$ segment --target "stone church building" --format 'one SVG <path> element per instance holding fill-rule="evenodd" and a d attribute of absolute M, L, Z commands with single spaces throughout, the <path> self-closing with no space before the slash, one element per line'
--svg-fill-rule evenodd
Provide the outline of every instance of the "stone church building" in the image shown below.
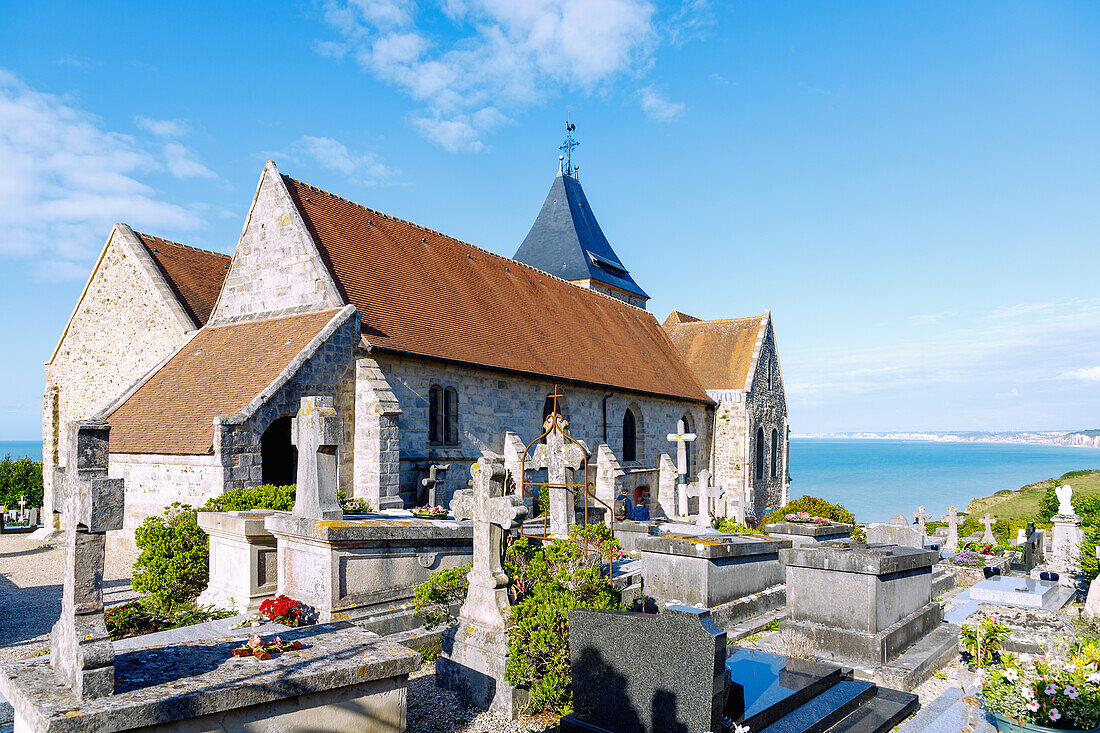
<path fill-rule="evenodd" d="M 65 466 L 64 426 L 76 419 L 100 415 L 110 421 L 110 475 L 126 479 L 126 533 L 174 500 L 197 505 L 229 488 L 294 483 L 296 454 L 290 442 L 290 420 L 304 395 L 331 395 L 342 417 L 346 435 L 338 457 L 340 488 L 382 509 L 414 506 L 430 466 L 450 465 L 439 487 L 444 498 L 465 484 L 470 463 L 485 449 L 509 455 L 539 437 L 555 385 L 572 434 L 590 448 L 593 471 L 597 445 L 607 443 L 627 472 L 655 472 L 680 419 L 698 436 L 689 451 L 689 481 L 701 468 L 710 468 L 718 485 L 739 487 L 759 515 L 788 498 L 786 405 L 770 316 L 706 322 L 675 311 L 662 325 L 645 308 L 648 296 L 630 275 L 599 227 L 574 172 L 559 170 L 537 219 L 512 260 L 408 221 L 376 211 L 283 175 L 273 162 L 266 163 L 233 258 L 115 226 L 47 366 L 43 427 L 44 479 L 52 496 L 55 466 Z"/>

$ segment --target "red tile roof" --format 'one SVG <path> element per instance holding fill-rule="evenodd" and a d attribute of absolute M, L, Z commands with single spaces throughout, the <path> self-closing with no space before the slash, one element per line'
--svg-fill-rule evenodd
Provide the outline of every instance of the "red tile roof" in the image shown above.
<path fill-rule="evenodd" d="M 370 209 L 284 176 L 288 189 L 340 290 L 361 315 L 363 335 L 375 348 L 567 380 L 692 400 L 711 401 L 652 314 L 617 300 L 571 284 L 536 269 L 412 223 Z"/>
<path fill-rule="evenodd" d="M 697 319 L 678 322 L 670 315 L 664 326 L 672 341 L 689 365 L 700 382 L 708 389 L 744 389 L 752 362 L 756 343 L 764 320 L 762 316 L 746 318 L 703 321 Z"/>
<path fill-rule="evenodd" d="M 340 310 L 338 309 L 259 321 L 253 321 L 202 329 L 147 381 L 107 417 L 111 426 L 110 447 L 112 453 L 140 453 L 196 455 L 213 453 L 214 418 L 234 416 L 277 378 L 280 374 Z"/>
<path fill-rule="evenodd" d="M 202 250 L 147 234 L 134 232 L 152 257 L 181 304 L 187 312 L 200 327 L 208 321 L 226 276 L 231 259 L 228 255 Z"/>

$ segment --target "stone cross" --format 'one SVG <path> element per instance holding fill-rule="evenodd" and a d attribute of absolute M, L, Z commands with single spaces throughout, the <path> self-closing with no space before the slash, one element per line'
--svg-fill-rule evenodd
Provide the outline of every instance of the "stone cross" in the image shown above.
<path fill-rule="evenodd" d="M 709 486 L 711 477 L 711 472 L 707 469 L 701 469 L 697 475 L 698 497 L 699 501 L 697 521 L 697 526 L 708 528 L 712 527 L 711 499 L 714 499 L 716 505 L 719 498 L 719 492 Z M 717 506 L 714 511 L 717 512 Z"/>
<path fill-rule="evenodd" d="M 445 474 L 449 470 L 450 464 L 433 464 L 428 467 L 428 476 L 421 480 L 421 484 L 427 489 L 426 496 L 426 504 L 429 506 L 436 506 L 438 502 L 438 488 L 445 480 Z"/>
<path fill-rule="evenodd" d="M 918 511 L 913 516 L 917 523 L 919 530 L 922 535 L 926 535 L 926 521 L 932 517 L 927 513 L 926 509 L 923 505 L 918 507 Z"/>
<path fill-rule="evenodd" d="M 568 422 L 558 414 L 551 412 L 544 424 L 544 428 L 548 431 L 545 443 L 538 445 L 534 453 L 531 468 L 547 470 L 550 499 L 549 513 L 549 532 L 552 537 L 563 538 L 568 536 L 569 527 L 575 522 L 574 495 L 572 486 L 573 472 L 582 468 L 586 453 L 569 438 L 567 432 Z"/>
<path fill-rule="evenodd" d="M 19 502 L 20 508 L 20 521 L 26 521 L 26 504 L 25 495 L 21 495 Z"/>
<path fill-rule="evenodd" d="M 946 514 L 941 517 L 941 521 L 948 523 L 948 533 L 947 538 L 944 544 L 944 550 L 951 552 L 956 552 L 958 547 L 958 519 L 957 508 L 953 506 L 949 506 Z"/>
<path fill-rule="evenodd" d="M 986 527 L 982 537 L 982 542 L 987 543 L 996 544 L 997 540 L 992 531 L 992 527 L 995 523 L 997 519 L 989 516 L 988 511 L 980 521 Z"/>
<path fill-rule="evenodd" d="M 518 525 L 528 513 L 520 495 L 505 492 L 506 476 L 502 456 L 483 451 L 482 457 L 471 466 L 472 488 L 456 491 L 451 502 L 451 510 L 456 520 L 473 520 L 473 566 L 467 575 L 468 592 L 460 612 L 462 619 L 479 623 L 498 629 L 504 629 L 509 617 L 508 578 L 502 566 L 503 545 L 505 532 Z"/>
<path fill-rule="evenodd" d="M 329 396 L 308 396 L 302 398 L 299 412 L 292 422 L 292 441 L 298 451 L 296 496 L 293 515 L 321 520 L 339 520 L 344 516 L 337 499 L 337 450 L 343 438 L 341 420 L 336 412 L 333 398 Z"/>
<path fill-rule="evenodd" d="M 678 496 L 677 515 L 682 516 L 687 516 L 688 512 L 686 487 L 687 479 L 687 444 L 695 440 L 697 436 L 693 433 L 685 433 L 686 427 L 682 419 L 677 422 L 677 432 L 667 435 L 668 441 L 676 443 L 677 447 L 677 461 L 678 480 L 677 492 Z"/>
<path fill-rule="evenodd" d="M 61 616 L 51 632 L 51 666 L 59 680 L 71 689 L 78 698 L 87 699 L 114 694 L 114 651 L 104 623 L 102 589 L 105 555 L 106 531 L 121 529 L 123 525 L 124 485 L 122 479 L 108 479 L 109 425 L 100 419 L 71 422 L 67 430 L 68 449 L 64 480 L 65 562 Z"/>

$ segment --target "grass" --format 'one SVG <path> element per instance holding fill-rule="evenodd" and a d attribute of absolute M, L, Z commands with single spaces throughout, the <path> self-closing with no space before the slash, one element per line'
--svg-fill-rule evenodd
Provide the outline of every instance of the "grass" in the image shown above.
<path fill-rule="evenodd" d="M 1038 514 L 1040 501 L 1049 487 L 1066 482 L 1070 483 L 1074 491 L 1074 496 L 1100 496 L 1100 470 L 1091 470 L 1087 472 L 1071 472 L 1057 479 L 1052 479 L 1025 486 L 1015 491 L 1009 490 L 999 491 L 990 496 L 973 499 L 966 508 L 966 513 L 972 516 L 981 516 L 988 512 L 999 519 L 1006 520 L 1016 519 L 1031 520 Z"/>

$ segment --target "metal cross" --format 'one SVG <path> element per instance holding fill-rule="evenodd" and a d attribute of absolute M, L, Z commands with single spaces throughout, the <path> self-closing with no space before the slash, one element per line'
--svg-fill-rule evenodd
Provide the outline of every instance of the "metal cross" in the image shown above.
<path fill-rule="evenodd" d="M 564 153 L 565 161 L 564 173 L 571 176 L 576 172 L 571 163 L 571 152 L 581 143 L 573 138 L 573 133 L 575 130 L 575 125 L 571 123 L 567 120 L 566 126 L 567 134 L 566 140 L 558 148 Z"/>

